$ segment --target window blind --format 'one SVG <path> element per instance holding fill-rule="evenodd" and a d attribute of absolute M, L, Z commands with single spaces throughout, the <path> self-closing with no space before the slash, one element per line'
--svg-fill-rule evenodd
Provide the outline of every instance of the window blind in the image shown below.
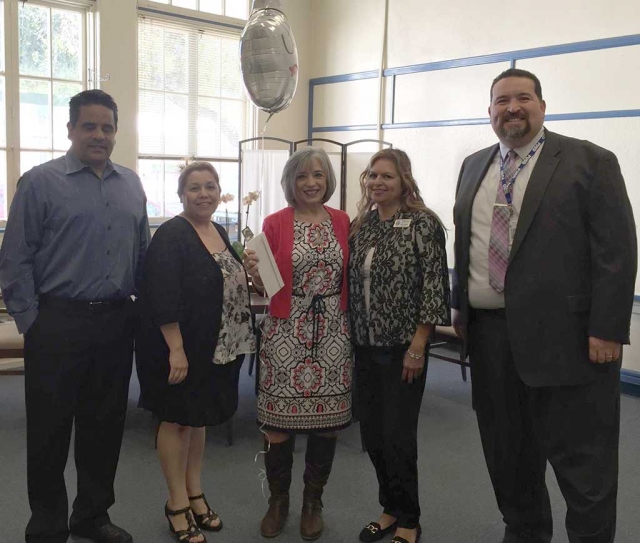
<path fill-rule="evenodd" d="M 186 22 L 175 22 L 142 14 L 139 18 L 138 48 L 139 64 L 139 155 L 144 156 L 175 158 L 195 157 L 212 160 L 238 158 L 238 141 L 251 136 L 252 116 L 251 106 L 244 92 L 238 54 L 240 32 L 236 30 L 202 24 L 193 25 Z"/>

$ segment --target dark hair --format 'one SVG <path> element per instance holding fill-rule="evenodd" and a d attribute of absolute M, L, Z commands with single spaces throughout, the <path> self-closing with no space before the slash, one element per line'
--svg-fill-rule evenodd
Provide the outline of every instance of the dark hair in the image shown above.
<path fill-rule="evenodd" d="M 117 130 L 118 120 L 118 111 L 117 104 L 110 95 L 101 90 L 93 89 L 81 92 L 70 99 L 69 104 L 69 122 L 74 128 L 79 120 L 81 107 L 91 105 L 101 105 L 113 111 L 115 126 Z"/>
<path fill-rule="evenodd" d="M 202 161 L 194 161 L 185 166 L 181 171 L 178 181 L 178 186 L 177 193 L 181 198 L 183 195 L 186 183 L 191 173 L 198 171 L 205 171 L 211 173 L 213 176 L 219 189 L 221 188 L 220 185 L 219 175 L 215 169 L 210 163 Z"/>
<path fill-rule="evenodd" d="M 490 91 L 490 100 L 491 102 L 493 97 L 492 95 L 493 89 L 497 82 L 503 79 L 511 77 L 517 77 L 531 79 L 534 83 L 534 87 L 535 93 L 540 100 L 542 100 L 542 93 L 541 84 L 537 76 L 530 72 L 529 71 L 515 68 L 511 68 L 506 70 L 499 75 L 493 80 Z"/>

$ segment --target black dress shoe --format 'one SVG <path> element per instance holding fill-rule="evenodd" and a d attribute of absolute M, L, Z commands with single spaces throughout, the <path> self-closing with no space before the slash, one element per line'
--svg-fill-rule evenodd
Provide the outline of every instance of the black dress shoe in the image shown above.
<path fill-rule="evenodd" d="M 396 528 L 397 521 L 385 528 L 381 528 L 380 524 L 376 522 L 372 522 L 363 528 L 359 535 L 359 540 L 365 543 L 371 543 L 376 542 L 382 539 L 390 532 Z"/>
<path fill-rule="evenodd" d="M 123 529 L 111 523 L 108 523 L 98 527 L 75 528 L 71 531 L 71 535 L 75 537 L 80 537 L 92 540 L 95 543 L 132 543 L 133 539 L 131 535 Z"/>

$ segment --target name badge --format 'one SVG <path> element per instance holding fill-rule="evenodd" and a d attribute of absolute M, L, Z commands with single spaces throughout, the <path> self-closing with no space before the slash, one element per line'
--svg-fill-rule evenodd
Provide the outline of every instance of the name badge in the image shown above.
<path fill-rule="evenodd" d="M 411 223 L 411 219 L 397 219 L 394 223 L 394 228 L 405 228 L 409 227 Z"/>

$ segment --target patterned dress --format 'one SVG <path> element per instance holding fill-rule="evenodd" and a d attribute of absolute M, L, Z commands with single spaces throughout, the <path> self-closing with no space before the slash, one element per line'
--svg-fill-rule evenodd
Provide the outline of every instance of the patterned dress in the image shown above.
<path fill-rule="evenodd" d="M 330 220 L 314 224 L 296 221 L 294 222 L 293 267 L 293 292 L 290 317 L 285 319 L 268 316 L 263 324 L 258 393 L 258 422 L 269 429 L 296 431 L 319 431 L 337 429 L 348 425 L 351 418 L 352 350 L 347 314 L 340 307 L 344 259 Z"/>

